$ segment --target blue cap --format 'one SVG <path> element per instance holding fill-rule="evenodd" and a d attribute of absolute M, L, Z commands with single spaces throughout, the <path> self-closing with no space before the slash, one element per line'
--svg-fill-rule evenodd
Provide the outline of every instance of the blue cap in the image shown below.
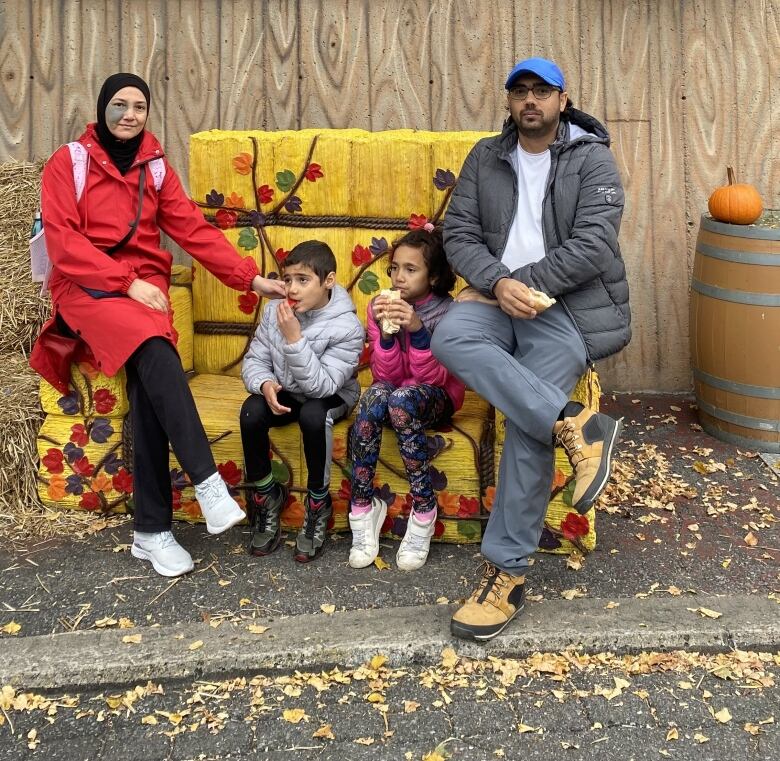
<path fill-rule="evenodd" d="M 505 86 L 508 91 L 512 87 L 515 81 L 521 74 L 528 73 L 535 74 L 549 84 L 560 89 L 561 91 L 565 90 L 565 82 L 563 74 L 560 68 L 553 62 L 543 58 L 533 57 L 521 61 L 516 64 L 508 75 Z"/>

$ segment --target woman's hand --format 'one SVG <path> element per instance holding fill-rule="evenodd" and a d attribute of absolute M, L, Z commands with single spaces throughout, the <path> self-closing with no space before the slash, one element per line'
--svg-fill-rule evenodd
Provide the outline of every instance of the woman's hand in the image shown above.
<path fill-rule="evenodd" d="M 381 307 L 382 310 L 381 315 L 400 327 L 410 332 L 414 332 L 418 330 L 422 327 L 422 322 L 417 314 L 411 304 L 401 299 L 385 299 Z M 379 300 L 384 297 L 378 297 Z"/>
<path fill-rule="evenodd" d="M 286 294 L 284 283 L 280 280 L 267 278 L 258 275 L 252 280 L 251 289 L 261 296 L 272 297 L 279 297 L 284 298 Z"/>
<path fill-rule="evenodd" d="M 302 337 L 300 324 L 292 309 L 286 301 L 281 301 L 277 307 L 277 323 L 281 332 L 288 344 L 292 344 L 298 341 Z"/>
<path fill-rule="evenodd" d="M 161 289 L 151 283 L 140 278 L 136 278 L 128 288 L 127 293 L 129 297 L 154 310 L 166 313 L 170 310 L 167 298 Z"/>
<path fill-rule="evenodd" d="M 270 380 L 264 382 L 262 386 L 261 391 L 267 403 L 273 414 L 278 415 L 289 413 L 291 410 L 290 408 L 280 404 L 278 400 L 278 392 L 282 390 L 282 386 L 278 383 Z"/>

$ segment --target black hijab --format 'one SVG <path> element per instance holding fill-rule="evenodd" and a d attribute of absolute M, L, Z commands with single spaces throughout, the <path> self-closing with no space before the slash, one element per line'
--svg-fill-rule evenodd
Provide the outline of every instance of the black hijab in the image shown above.
<path fill-rule="evenodd" d="M 111 100 L 117 92 L 125 87 L 134 87 L 140 90 L 146 99 L 147 110 L 150 106 L 150 91 L 146 82 L 136 75 L 129 73 L 116 73 L 107 78 L 101 88 L 97 101 L 97 133 L 99 140 L 122 175 L 128 171 L 132 164 L 143 139 L 144 130 L 134 137 L 125 141 L 118 140 L 111 132 L 107 124 L 105 115 L 106 109 Z"/>

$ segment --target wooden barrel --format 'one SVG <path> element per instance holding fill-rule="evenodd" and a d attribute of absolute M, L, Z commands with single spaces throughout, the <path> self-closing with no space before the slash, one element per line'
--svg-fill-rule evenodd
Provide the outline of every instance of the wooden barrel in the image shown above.
<path fill-rule="evenodd" d="M 718 222 L 707 216 L 702 216 L 696 247 L 690 297 L 690 339 L 694 384 L 701 426 L 711 435 L 742 447 L 765 452 L 780 453 L 780 228 L 735 225 Z"/>

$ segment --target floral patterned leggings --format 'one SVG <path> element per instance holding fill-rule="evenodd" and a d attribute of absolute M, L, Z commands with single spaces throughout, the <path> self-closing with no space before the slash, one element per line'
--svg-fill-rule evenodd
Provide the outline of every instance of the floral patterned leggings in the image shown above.
<path fill-rule="evenodd" d="M 429 468 L 428 446 L 425 429 L 449 419 L 453 413 L 453 404 L 443 388 L 425 384 L 395 388 L 391 383 L 379 381 L 368 388 L 360 400 L 351 436 L 352 476 L 352 503 L 370 503 L 374 492 L 373 481 L 381 445 L 383 424 L 389 423 L 396 432 L 401 457 L 406 469 L 414 511 L 419 514 L 433 510 L 437 504 L 430 477 Z"/>

